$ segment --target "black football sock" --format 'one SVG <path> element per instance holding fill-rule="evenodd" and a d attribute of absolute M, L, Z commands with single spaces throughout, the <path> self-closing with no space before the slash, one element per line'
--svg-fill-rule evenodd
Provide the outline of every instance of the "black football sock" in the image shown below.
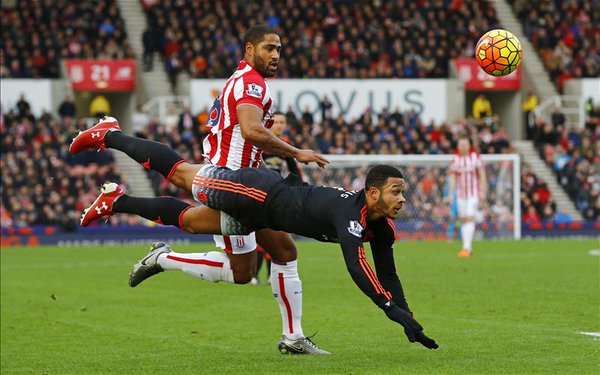
<path fill-rule="evenodd" d="M 182 157 L 176 152 L 170 148 L 165 144 L 140 138 L 129 136 L 120 132 L 108 132 L 105 137 L 105 145 L 109 148 L 115 149 L 123 152 L 146 168 L 147 169 L 156 171 L 168 179 L 173 170 L 176 165 L 183 161 Z"/>
<path fill-rule="evenodd" d="M 181 229 L 180 220 L 182 213 L 193 206 L 185 202 L 172 197 L 145 198 L 123 195 L 114 202 L 112 210 L 115 213 L 126 213 L 135 214 L 162 225 L 172 225 Z"/>

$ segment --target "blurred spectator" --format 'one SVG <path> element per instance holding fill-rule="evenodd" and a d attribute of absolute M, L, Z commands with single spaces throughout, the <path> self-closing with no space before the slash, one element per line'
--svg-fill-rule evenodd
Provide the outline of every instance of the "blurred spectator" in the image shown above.
<path fill-rule="evenodd" d="M 178 124 L 178 129 L 179 133 L 182 137 L 185 140 L 198 139 L 200 130 L 197 118 L 191 114 L 189 107 L 185 106 L 183 111 L 179 117 Z"/>
<path fill-rule="evenodd" d="M 556 106 L 553 111 L 551 115 L 551 118 L 552 124 L 555 130 L 559 125 L 565 125 L 566 121 L 566 117 L 564 113 L 561 111 L 561 107 L 560 106 Z"/>
<path fill-rule="evenodd" d="M 320 106 L 322 114 L 322 121 L 327 121 L 331 120 L 333 116 L 332 111 L 333 104 L 332 104 L 327 95 L 325 95 L 320 103 Z"/>
<path fill-rule="evenodd" d="M 526 136 L 528 140 L 532 140 L 534 136 L 535 122 L 533 115 L 533 111 L 537 108 L 538 104 L 538 97 L 533 92 L 529 92 L 526 99 L 522 104 L 521 108 L 524 115 L 524 121 L 526 132 Z"/>
<path fill-rule="evenodd" d="M 166 68 L 170 83 L 172 92 L 176 91 L 177 80 L 180 73 L 182 69 L 182 63 L 177 54 L 173 53 L 170 57 L 167 58 L 167 64 Z"/>
<path fill-rule="evenodd" d="M 159 36 L 157 30 L 153 28 L 147 27 L 144 31 L 142 35 L 143 49 L 143 67 L 145 71 L 149 71 L 153 69 L 154 53 L 159 51 Z"/>
<path fill-rule="evenodd" d="M 472 108 L 473 116 L 475 120 L 479 120 L 483 118 L 492 116 L 492 109 L 490 101 L 483 94 L 479 94 L 474 101 Z"/>
<path fill-rule="evenodd" d="M 111 112 L 110 104 L 108 100 L 102 95 L 98 95 L 90 102 L 90 116 L 98 118 L 102 118 L 105 116 L 109 116 Z"/>
<path fill-rule="evenodd" d="M 19 100 L 16 104 L 16 109 L 17 107 L 19 117 L 24 117 L 29 113 L 30 113 L 31 108 L 29 103 L 25 98 L 24 94 L 21 94 Z"/>
<path fill-rule="evenodd" d="M 131 118 L 133 129 L 134 135 L 137 137 L 144 137 L 143 131 L 150 122 L 150 117 L 142 109 L 142 105 L 136 105 L 136 109 L 132 115 L 132 120 Z"/>
<path fill-rule="evenodd" d="M 567 213 L 559 209 L 555 216 L 554 221 L 559 224 L 568 224 L 572 222 L 572 220 L 571 216 Z"/>
<path fill-rule="evenodd" d="M 62 118 L 67 117 L 74 118 L 76 114 L 76 109 L 75 104 L 69 95 L 66 95 L 64 99 L 61 103 L 59 107 L 58 112 L 61 117 Z"/>
<path fill-rule="evenodd" d="M 528 206 L 527 211 L 523 217 L 522 221 L 526 224 L 534 224 L 541 223 L 541 220 L 539 215 L 534 206 Z"/>
<path fill-rule="evenodd" d="M 585 120 L 585 128 L 593 132 L 600 124 L 600 103 L 594 103 L 592 98 L 588 98 L 584 105 L 584 112 L 586 117 Z"/>

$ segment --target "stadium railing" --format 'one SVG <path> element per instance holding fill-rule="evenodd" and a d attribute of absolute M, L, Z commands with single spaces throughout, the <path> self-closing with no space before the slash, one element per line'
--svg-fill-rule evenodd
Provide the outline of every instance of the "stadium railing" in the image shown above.
<path fill-rule="evenodd" d="M 541 103 L 534 111 L 529 114 L 529 120 L 533 122 L 535 118 L 542 118 L 547 122 L 551 122 L 551 115 L 555 108 L 560 108 L 560 111 L 566 116 L 566 125 L 575 127 L 581 129 L 585 126 L 585 120 L 586 118 L 584 108 L 585 101 L 582 96 L 566 95 L 560 95 L 552 97 Z"/>

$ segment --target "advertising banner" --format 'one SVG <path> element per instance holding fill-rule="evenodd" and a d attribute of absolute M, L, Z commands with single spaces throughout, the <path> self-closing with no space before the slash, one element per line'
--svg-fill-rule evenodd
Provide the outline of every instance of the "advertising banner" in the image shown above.
<path fill-rule="evenodd" d="M 521 67 L 518 67 L 516 71 L 506 76 L 497 77 L 489 75 L 483 71 L 475 60 L 471 59 L 456 59 L 454 62 L 459 78 L 464 82 L 465 90 L 472 91 L 513 91 L 521 89 Z"/>
<path fill-rule="evenodd" d="M 312 113 L 316 121 L 321 121 L 320 103 L 326 95 L 332 104 L 332 114 L 335 118 L 341 114 L 347 119 L 360 117 L 368 107 L 375 113 L 379 113 L 385 107 L 392 113 L 398 107 L 402 113 L 414 109 L 426 123 L 433 120 L 439 123 L 446 120 L 448 116 L 447 105 L 447 80 L 439 79 L 268 79 L 268 83 L 274 103 L 273 109 L 285 112 L 291 107 L 297 113 L 303 112 L 307 109 Z M 191 110 L 196 113 L 209 108 L 225 83 L 226 79 L 191 80 L 190 87 Z"/>
<path fill-rule="evenodd" d="M 69 80 L 74 91 L 111 92 L 130 92 L 135 90 L 135 60 L 66 60 L 65 63 Z"/>

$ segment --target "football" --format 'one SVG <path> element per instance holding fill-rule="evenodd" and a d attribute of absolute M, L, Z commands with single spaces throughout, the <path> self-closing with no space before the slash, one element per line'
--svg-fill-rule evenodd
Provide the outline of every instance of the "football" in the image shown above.
<path fill-rule="evenodd" d="M 522 49 L 519 41 L 514 34 L 506 30 L 500 29 L 494 29 L 484 34 L 479 40 L 475 49 L 475 57 L 480 67 L 488 74 L 494 76 L 504 76 L 510 74 L 516 70 L 522 59 Z"/>

